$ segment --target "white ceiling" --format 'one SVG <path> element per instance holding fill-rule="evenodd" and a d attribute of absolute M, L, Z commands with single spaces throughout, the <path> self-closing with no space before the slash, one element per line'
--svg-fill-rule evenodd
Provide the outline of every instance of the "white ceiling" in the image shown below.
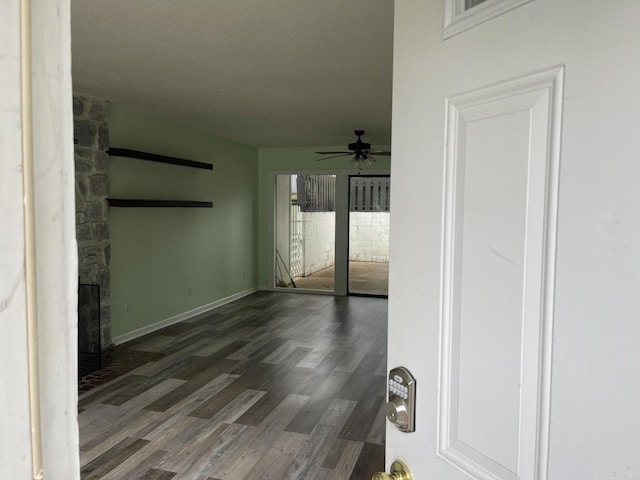
<path fill-rule="evenodd" d="M 353 129 L 367 130 L 364 140 L 376 145 L 390 143 L 392 66 L 393 0 L 72 0 L 72 45 L 74 90 L 124 104 L 138 110 L 256 147 L 278 147 L 340 145 L 354 141 Z"/>

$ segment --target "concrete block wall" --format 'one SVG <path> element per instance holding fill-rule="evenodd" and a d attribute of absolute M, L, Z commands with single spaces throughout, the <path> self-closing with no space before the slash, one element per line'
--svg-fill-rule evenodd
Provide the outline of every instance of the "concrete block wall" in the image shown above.
<path fill-rule="evenodd" d="M 302 275 L 307 276 L 334 265 L 335 261 L 335 214 L 331 212 L 298 212 L 298 218 L 301 222 L 302 246 L 303 257 L 302 262 Z M 349 261 L 376 262 L 389 262 L 389 212 L 350 212 L 350 236 Z"/>
<path fill-rule="evenodd" d="M 335 212 L 300 212 L 300 218 L 302 222 L 303 277 L 334 265 L 335 259 Z"/>
<path fill-rule="evenodd" d="M 390 216 L 389 212 L 350 212 L 350 234 L 349 257 L 349 261 L 378 262 L 389 262 L 389 220 Z"/>

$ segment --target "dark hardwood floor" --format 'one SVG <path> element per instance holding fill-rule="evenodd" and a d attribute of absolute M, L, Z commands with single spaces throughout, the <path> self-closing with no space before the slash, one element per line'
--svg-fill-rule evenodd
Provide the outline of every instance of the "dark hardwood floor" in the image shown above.
<path fill-rule="evenodd" d="M 363 480 L 384 469 L 384 403 L 385 398 L 387 300 L 378 298 L 344 297 L 266 292 L 259 292 L 219 308 L 207 316 L 174 325 L 118 347 L 134 354 L 141 352 L 151 353 L 149 362 L 80 396 L 79 409 L 81 471 L 83 479 L 214 480 L 303 479 L 342 479 Z"/>

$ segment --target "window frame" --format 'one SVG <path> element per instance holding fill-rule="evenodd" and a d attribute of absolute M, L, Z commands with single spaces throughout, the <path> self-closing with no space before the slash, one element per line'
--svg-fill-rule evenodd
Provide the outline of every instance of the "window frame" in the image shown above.
<path fill-rule="evenodd" d="M 444 20 L 443 39 L 447 39 L 516 8 L 535 0 L 486 0 L 479 4 L 466 10 L 465 5 L 465 0 L 445 0 Z"/>

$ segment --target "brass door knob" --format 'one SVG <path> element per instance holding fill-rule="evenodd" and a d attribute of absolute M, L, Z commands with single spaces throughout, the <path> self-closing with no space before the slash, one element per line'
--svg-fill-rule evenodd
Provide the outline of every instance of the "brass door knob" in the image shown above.
<path fill-rule="evenodd" d="M 388 474 L 385 472 L 378 472 L 373 475 L 372 480 L 397 480 L 392 475 Z"/>
<path fill-rule="evenodd" d="M 383 472 L 378 472 L 373 475 L 372 480 L 413 480 L 413 476 L 410 471 L 407 465 L 403 462 L 399 460 L 395 460 L 391 466 L 391 472 L 390 474 Z"/>

